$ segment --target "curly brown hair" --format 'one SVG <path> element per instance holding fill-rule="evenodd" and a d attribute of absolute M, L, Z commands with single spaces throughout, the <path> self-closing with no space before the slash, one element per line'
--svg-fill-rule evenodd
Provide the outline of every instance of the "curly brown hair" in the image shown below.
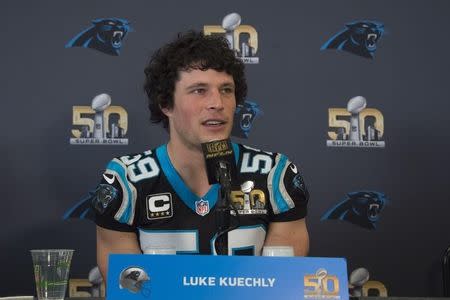
<path fill-rule="evenodd" d="M 244 71 L 245 67 L 242 61 L 236 57 L 234 51 L 229 48 L 227 40 L 222 35 L 205 35 L 201 32 L 191 31 L 183 33 L 179 33 L 176 39 L 160 48 L 152 55 L 149 62 L 144 71 L 146 76 L 144 85 L 144 89 L 148 97 L 148 107 L 151 113 L 150 120 L 154 123 L 162 122 L 165 129 L 168 127 L 168 119 L 161 109 L 173 107 L 173 96 L 176 82 L 179 80 L 179 71 L 186 71 L 194 69 L 204 70 L 213 69 L 220 72 L 224 71 L 233 78 L 235 85 L 235 96 L 237 105 L 243 103 L 247 93 L 247 85 Z"/>

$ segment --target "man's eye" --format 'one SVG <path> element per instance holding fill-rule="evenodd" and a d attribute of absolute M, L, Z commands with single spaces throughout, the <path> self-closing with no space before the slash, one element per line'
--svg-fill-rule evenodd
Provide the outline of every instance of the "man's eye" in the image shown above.
<path fill-rule="evenodd" d="M 225 87 L 227 88 L 222 88 L 221 91 L 223 94 L 230 94 L 234 93 L 234 89 L 230 87 Z"/>
<path fill-rule="evenodd" d="M 206 89 L 202 88 L 197 88 L 199 89 L 194 89 L 192 92 L 195 94 L 204 94 L 206 91 Z"/>

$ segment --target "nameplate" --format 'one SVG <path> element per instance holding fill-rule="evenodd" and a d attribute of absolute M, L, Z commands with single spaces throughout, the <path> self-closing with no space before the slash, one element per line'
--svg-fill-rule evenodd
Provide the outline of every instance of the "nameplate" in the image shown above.
<path fill-rule="evenodd" d="M 240 256 L 180 255 L 111 254 L 109 258 L 108 279 L 106 300 L 161 299 L 213 299 L 217 300 L 228 299 L 245 299 L 245 297 L 255 297 L 259 300 L 273 299 L 344 300 L 349 300 L 346 260 L 342 258 L 282 257 Z"/>

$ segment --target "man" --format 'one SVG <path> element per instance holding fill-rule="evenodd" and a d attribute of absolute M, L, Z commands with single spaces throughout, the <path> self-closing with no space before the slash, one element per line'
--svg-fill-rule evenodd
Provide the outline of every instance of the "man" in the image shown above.
<path fill-rule="evenodd" d="M 226 139 L 230 136 L 236 104 L 243 104 L 247 90 L 243 63 L 237 59 L 224 38 L 216 36 L 205 36 L 201 33 L 188 32 L 160 49 L 153 55 L 145 71 L 146 76 L 145 89 L 148 96 L 152 122 L 161 122 L 168 130 L 170 138 L 167 144 L 142 153 L 113 159 L 107 167 L 93 203 L 96 208 L 97 240 L 97 261 L 103 276 L 107 271 L 107 259 L 109 253 L 141 253 L 146 247 L 159 246 L 172 246 L 180 253 L 215 254 L 214 243 L 216 232 L 214 211 L 220 188 L 219 184 L 209 185 L 201 143 Z M 228 234 L 229 254 L 260 255 L 263 245 L 288 245 L 294 247 L 295 255 L 307 255 L 309 242 L 305 221 L 308 193 L 297 168 L 284 155 L 260 151 L 243 145 L 233 144 L 238 173 L 236 182 L 232 182 L 231 202 L 238 208 L 232 214 L 238 213 L 239 227 Z"/>

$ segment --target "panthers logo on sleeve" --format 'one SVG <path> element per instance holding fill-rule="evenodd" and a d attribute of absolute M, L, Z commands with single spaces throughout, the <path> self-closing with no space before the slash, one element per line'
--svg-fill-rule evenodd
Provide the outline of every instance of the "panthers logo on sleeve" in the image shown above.
<path fill-rule="evenodd" d="M 119 193 L 117 189 L 113 186 L 109 184 L 99 184 L 99 185 L 95 193 L 95 195 L 92 199 L 92 205 L 100 214 L 104 214 L 107 209 L 113 201 L 118 199 L 118 195 Z"/>
<path fill-rule="evenodd" d="M 309 193 L 302 175 L 300 171 L 294 163 L 290 163 L 284 180 L 287 188 L 288 193 L 293 197 L 294 197 L 303 204 L 307 203 L 309 199 Z"/>
<path fill-rule="evenodd" d="M 373 59 L 375 52 L 377 49 L 377 43 L 384 33 L 384 26 L 382 23 L 373 21 L 356 21 L 347 24 L 345 29 L 338 33 L 327 41 L 321 48 L 321 50 L 330 49 L 335 49 L 339 51 L 347 51 L 362 57 Z"/>
<path fill-rule="evenodd" d="M 105 18 L 103 19 L 97 19 L 92 21 L 92 25 L 88 28 L 80 33 L 67 43 L 65 47 L 67 48 L 76 47 L 90 48 L 114 56 L 119 56 L 124 38 L 131 29 L 128 21 L 124 19 L 114 18 Z"/>
<path fill-rule="evenodd" d="M 120 202 L 122 192 L 118 182 L 113 174 L 110 174 L 105 172 L 101 181 L 96 188 L 90 191 L 77 203 L 65 212 L 63 219 L 65 220 L 72 218 L 88 219 L 94 221 L 96 213 L 103 215 L 109 211 Z"/>
<path fill-rule="evenodd" d="M 305 185 L 304 180 L 301 174 L 296 174 L 292 180 L 292 183 L 295 188 L 305 195 L 306 201 L 307 201 L 309 196 L 308 191 Z"/>

